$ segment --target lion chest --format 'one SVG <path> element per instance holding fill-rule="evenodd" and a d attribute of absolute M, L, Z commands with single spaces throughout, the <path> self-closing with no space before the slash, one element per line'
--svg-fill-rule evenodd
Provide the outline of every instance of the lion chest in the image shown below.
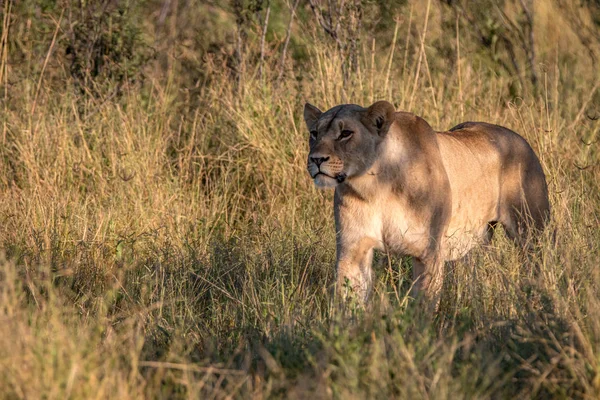
<path fill-rule="evenodd" d="M 426 221 L 421 221 L 418 215 L 400 200 L 391 196 L 384 196 L 368 201 L 349 198 L 340 198 L 336 205 L 336 221 L 337 229 L 341 243 L 350 243 L 362 241 L 366 238 L 373 239 L 376 244 L 376 248 L 382 250 L 386 249 L 398 254 L 417 255 L 421 253 L 427 248 L 429 241 L 429 233 Z"/>

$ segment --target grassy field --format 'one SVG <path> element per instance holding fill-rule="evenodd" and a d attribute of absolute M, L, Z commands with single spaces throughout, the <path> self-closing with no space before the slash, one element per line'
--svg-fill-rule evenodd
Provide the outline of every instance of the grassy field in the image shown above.
<path fill-rule="evenodd" d="M 520 77 L 497 67 L 506 53 L 490 53 L 471 35 L 472 23 L 456 16 L 444 2 L 400 2 L 392 19 L 382 7 L 379 30 L 363 25 L 353 70 L 342 79 L 350 59 L 314 19 L 309 3 L 299 2 L 295 23 L 290 26 L 288 3 L 273 1 L 263 41 L 266 6 L 236 26 L 235 1 L 229 9 L 209 2 L 104 2 L 106 9 L 83 10 L 82 2 L 27 1 L 21 4 L 3 1 L 0 69 L 0 397 L 9 399 L 166 398 L 412 398 L 597 398 L 600 394 L 600 122 L 599 66 L 591 55 L 600 49 L 599 42 L 581 40 L 587 29 L 599 29 L 582 8 L 584 25 L 574 26 L 558 0 L 535 1 L 536 65 L 527 66 L 522 53 Z M 374 297 L 370 308 L 342 314 L 330 305 L 336 256 L 331 191 L 317 191 L 304 168 L 309 139 L 301 115 L 305 100 L 325 109 L 340 103 L 369 104 L 382 98 L 423 117 L 441 131 L 469 119 L 507 125 L 527 138 L 540 158 L 549 184 L 553 221 L 541 239 L 541 251 L 524 256 L 499 232 L 490 248 L 475 250 L 469 258 L 448 266 L 440 309 L 433 317 L 408 297 L 411 264 L 404 258 L 378 254 Z M 505 1 L 501 7 L 518 21 L 519 2 Z M 534 85 L 527 76 L 532 69 L 539 77 Z M 93 53 L 101 41 L 111 49 Z M 291 38 L 284 54 L 287 32 Z"/>

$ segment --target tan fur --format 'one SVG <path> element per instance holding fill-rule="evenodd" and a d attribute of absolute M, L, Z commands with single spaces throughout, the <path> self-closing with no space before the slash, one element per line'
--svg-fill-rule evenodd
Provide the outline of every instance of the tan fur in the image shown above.
<path fill-rule="evenodd" d="M 414 292 L 424 291 L 427 296 L 436 299 L 441 288 L 444 262 L 462 257 L 473 247 L 490 239 L 493 225 L 501 222 L 509 237 L 523 245 L 530 228 L 541 229 L 549 218 L 549 204 L 545 177 L 538 159 L 523 137 L 506 128 L 481 122 L 465 122 L 446 132 L 436 132 L 421 118 L 407 112 L 396 112 L 390 103 L 381 101 L 368 108 L 352 105 L 339 105 L 324 113 L 307 103 L 304 112 L 305 121 L 311 134 L 307 169 L 319 188 L 335 187 L 334 208 L 337 237 L 337 287 L 340 292 L 349 285 L 363 302 L 368 298 L 371 286 L 371 265 L 374 249 L 384 249 L 413 257 Z"/>

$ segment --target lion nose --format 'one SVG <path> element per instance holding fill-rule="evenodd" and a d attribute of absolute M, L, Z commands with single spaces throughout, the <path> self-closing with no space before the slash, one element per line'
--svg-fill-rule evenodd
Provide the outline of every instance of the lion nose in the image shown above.
<path fill-rule="evenodd" d="M 310 160 L 318 166 L 319 166 L 324 162 L 328 161 L 329 159 L 329 157 L 311 157 Z"/>

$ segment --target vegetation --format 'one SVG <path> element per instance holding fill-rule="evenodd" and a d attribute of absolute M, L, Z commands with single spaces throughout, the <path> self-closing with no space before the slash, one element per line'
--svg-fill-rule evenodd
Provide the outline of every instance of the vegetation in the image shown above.
<path fill-rule="evenodd" d="M 484 9 L 465 1 L 272 1 L 109 0 L 3 0 L 0 37 L 0 380 L 2 398 L 557 398 L 597 398 L 600 394 L 600 131 L 599 50 L 600 5 L 597 1 L 527 0 L 485 0 Z M 410 261 L 397 257 L 377 255 L 375 296 L 369 309 L 341 312 L 330 305 L 330 289 L 334 276 L 335 243 L 330 192 L 316 191 L 305 170 L 308 135 L 301 119 L 305 100 L 325 109 L 343 102 L 367 105 L 382 98 L 422 116 L 440 131 L 466 120 L 482 120 L 510 127 L 526 137 L 540 158 L 549 182 L 553 218 L 539 252 L 524 255 L 499 232 L 493 244 L 448 267 L 440 310 L 434 317 L 408 297 Z"/>

